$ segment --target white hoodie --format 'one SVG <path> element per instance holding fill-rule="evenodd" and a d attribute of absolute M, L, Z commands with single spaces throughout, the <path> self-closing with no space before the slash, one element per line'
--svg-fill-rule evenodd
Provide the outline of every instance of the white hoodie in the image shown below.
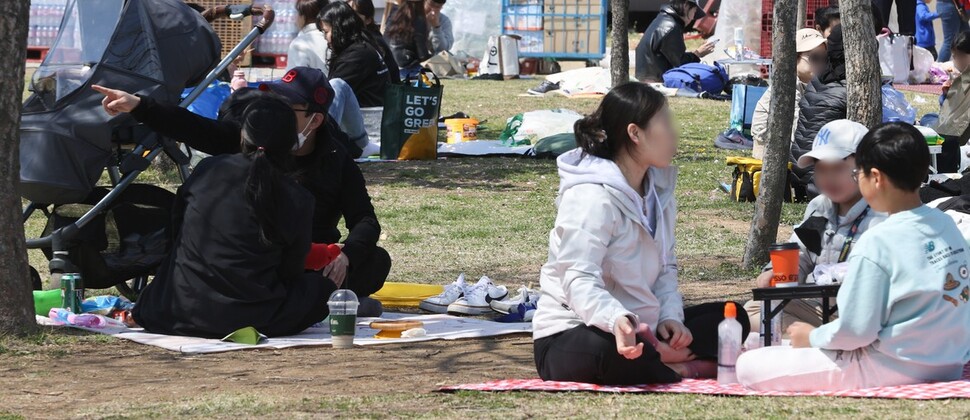
<path fill-rule="evenodd" d="M 629 185 L 615 162 L 583 154 L 579 148 L 559 156 L 558 165 L 561 182 L 557 200 L 558 214 L 550 236 L 548 261 L 541 270 L 540 281 L 543 297 L 539 302 L 533 321 L 534 339 L 550 336 L 585 324 L 612 333 L 615 320 L 622 316 L 631 316 L 647 324 L 655 331 L 659 322 L 669 319 L 683 322 L 683 301 L 677 289 L 677 264 L 674 249 L 674 229 L 676 214 L 674 192 L 677 168 L 650 168 L 644 186 L 648 199 L 640 195 Z M 649 227 L 656 226 L 656 233 L 651 235 Z"/>

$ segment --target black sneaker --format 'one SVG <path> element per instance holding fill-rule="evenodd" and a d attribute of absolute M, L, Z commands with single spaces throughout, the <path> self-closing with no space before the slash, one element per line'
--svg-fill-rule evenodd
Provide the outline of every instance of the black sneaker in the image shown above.
<path fill-rule="evenodd" d="M 537 96 L 542 96 L 549 92 L 561 89 L 559 83 L 553 83 L 548 80 L 544 81 L 538 86 L 527 91 L 529 94 Z"/>
<path fill-rule="evenodd" d="M 370 297 L 364 297 L 359 299 L 359 304 L 357 314 L 357 316 L 361 318 L 372 317 L 380 317 L 383 313 L 383 307 L 380 301 Z"/>

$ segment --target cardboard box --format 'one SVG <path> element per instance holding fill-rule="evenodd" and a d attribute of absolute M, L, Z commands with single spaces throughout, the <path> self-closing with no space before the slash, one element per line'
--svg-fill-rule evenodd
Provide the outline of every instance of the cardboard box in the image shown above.
<path fill-rule="evenodd" d="M 547 15 L 582 15 L 587 16 L 592 15 L 601 17 L 605 9 L 605 0 L 600 1 L 592 0 L 545 0 L 544 7 L 544 13 Z"/>
<path fill-rule="evenodd" d="M 544 21 L 544 52 L 549 53 L 592 54 L 599 54 L 602 40 L 602 21 L 601 17 L 589 18 L 579 18 L 547 17 Z"/>
<path fill-rule="evenodd" d="M 503 24 L 505 30 L 526 31 L 541 31 L 543 28 L 543 6 L 540 4 L 527 4 L 525 5 L 511 5 L 507 7 Z"/>
<path fill-rule="evenodd" d="M 516 35 L 522 38 L 519 41 L 519 53 L 540 53 L 544 52 L 544 39 L 545 33 L 540 30 L 538 31 L 512 31 L 508 33 Z"/>

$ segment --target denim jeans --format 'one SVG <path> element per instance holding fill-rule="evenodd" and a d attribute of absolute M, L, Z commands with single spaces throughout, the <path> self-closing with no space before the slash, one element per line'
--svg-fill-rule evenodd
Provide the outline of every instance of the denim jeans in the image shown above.
<path fill-rule="evenodd" d="M 330 79 L 330 83 L 335 93 L 334 99 L 329 109 L 328 116 L 336 121 L 341 130 L 349 137 L 350 141 L 362 149 L 368 145 L 369 141 L 358 101 L 351 87 L 342 79 L 337 78 Z"/>
<path fill-rule="evenodd" d="M 961 20 L 960 15 L 954 4 L 949 0 L 941 0 L 937 2 L 937 12 L 941 17 L 941 21 L 943 36 L 943 42 L 938 54 L 937 62 L 946 62 L 951 60 L 951 48 L 952 42 L 958 33 L 970 30 L 970 26 L 967 21 Z"/>

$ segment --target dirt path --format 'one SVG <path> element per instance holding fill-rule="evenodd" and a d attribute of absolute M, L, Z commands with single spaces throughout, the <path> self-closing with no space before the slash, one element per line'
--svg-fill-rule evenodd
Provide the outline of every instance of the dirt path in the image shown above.
<path fill-rule="evenodd" d="M 61 413 L 84 412 L 97 407 L 136 401 L 140 404 L 170 403 L 210 393 L 229 394 L 257 391 L 261 395 L 286 399 L 326 395 L 347 395 L 366 396 L 387 393 L 428 393 L 444 385 L 517 377 L 535 377 L 531 338 L 522 335 L 514 337 L 364 347 L 351 350 L 336 350 L 328 347 L 244 351 L 207 355 L 184 355 L 122 340 L 96 344 L 82 342 L 69 345 L 48 346 L 50 353 L 38 351 L 28 355 L 0 354 L 0 409 L 33 417 L 51 417 Z"/>

